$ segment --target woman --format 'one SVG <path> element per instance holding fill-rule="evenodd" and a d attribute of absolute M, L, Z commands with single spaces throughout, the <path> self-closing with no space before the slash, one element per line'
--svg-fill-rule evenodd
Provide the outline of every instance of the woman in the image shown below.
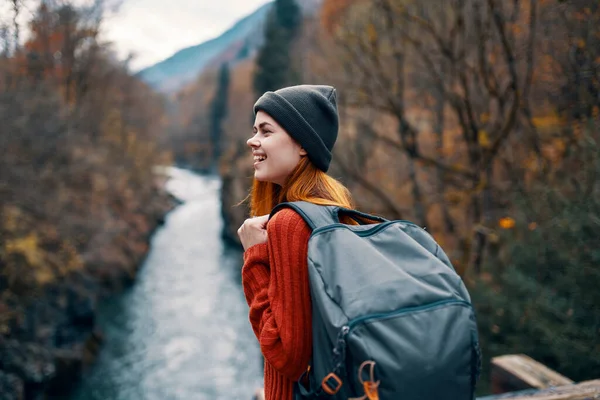
<path fill-rule="evenodd" d="M 237 232 L 245 251 L 242 279 L 245 296 L 250 307 L 249 318 L 265 359 L 264 372 L 265 396 L 267 400 L 285 400 L 293 398 L 293 385 L 308 368 L 312 350 L 311 309 L 307 262 L 307 250 L 310 228 L 296 212 L 290 209 L 283 209 L 268 222 L 268 215 L 274 206 L 282 202 L 302 200 L 324 205 L 337 205 L 353 209 L 350 193 L 343 185 L 326 174 L 331 161 L 332 151 L 338 132 L 338 118 L 335 89 L 331 86 L 299 85 L 265 93 L 255 104 L 254 136 L 248 140 L 254 159 L 254 181 L 250 196 L 250 211 L 252 218 L 245 221 Z"/>

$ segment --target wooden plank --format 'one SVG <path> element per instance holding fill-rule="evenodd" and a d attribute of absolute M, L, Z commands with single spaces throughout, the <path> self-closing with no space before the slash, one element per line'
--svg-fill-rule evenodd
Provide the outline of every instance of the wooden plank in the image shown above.
<path fill-rule="evenodd" d="M 566 377 L 525 355 L 521 354 L 505 355 L 492 358 L 491 363 L 491 385 L 492 393 L 497 394 L 516 391 L 533 388 L 536 389 L 541 389 L 572 384 L 574 382 Z"/>
<path fill-rule="evenodd" d="M 600 379 L 597 380 L 587 381 L 576 384 L 567 385 L 539 390 L 529 390 L 490 396 L 480 397 L 476 400 L 502 400 L 506 399 L 515 400 L 587 400 L 600 399 Z"/>

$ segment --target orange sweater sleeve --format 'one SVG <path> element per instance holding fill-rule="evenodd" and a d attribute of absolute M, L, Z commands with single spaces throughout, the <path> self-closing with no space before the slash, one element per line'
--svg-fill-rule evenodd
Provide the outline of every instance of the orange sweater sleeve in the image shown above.
<path fill-rule="evenodd" d="M 296 212 L 290 209 L 284 209 L 277 213 L 269 222 L 267 228 L 267 243 L 251 246 L 244 254 L 244 265 L 242 271 L 242 280 L 245 296 L 250 307 L 249 318 L 254 332 L 258 339 L 265 360 L 277 371 L 291 380 L 297 380 L 308 366 L 312 350 L 312 338 L 311 305 L 307 261 L 308 240 L 311 232 L 310 228 Z"/>

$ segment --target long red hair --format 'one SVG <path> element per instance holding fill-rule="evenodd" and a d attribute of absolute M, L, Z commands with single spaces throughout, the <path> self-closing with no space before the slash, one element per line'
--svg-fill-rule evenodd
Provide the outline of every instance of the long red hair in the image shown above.
<path fill-rule="evenodd" d="M 354 204 L 349 190 L 341 183 L 316 167 L 307 157 L 303 157 L 288 178 L 284 185 L 280 186 L 271 182 L 264 182 L 254 179 L 252 188 L 248 197 L 250 206 L 250 217 L 259 216 L 269 214 L 276 205 L 283 202 L 300 201 L 305 201 L 321 205 L 333 205 L 353 209 Z M 341 222 L 356 224 L 352 220 Z"/>

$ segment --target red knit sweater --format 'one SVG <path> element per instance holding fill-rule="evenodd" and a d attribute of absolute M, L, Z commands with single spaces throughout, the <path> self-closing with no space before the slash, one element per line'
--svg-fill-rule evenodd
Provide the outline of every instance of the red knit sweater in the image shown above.
<path fill-rule="evenodd" d="M 311 230 L 304 220 L 292 209 L 284 209 L 277 213 L 269 222 L 267 228 L 267 243 L 255 245 L 245 251 L 242 278 L 244 292 L 250 308 L 249 317 L 253 330 L 259 341 L 261 350 L 265 360 L 264 375 L 265 400 L 291 400 L 293 396 L 293 384 L 308 367 L 312 349 L 311 305 L 307 264 L 307 248 Z"/>

